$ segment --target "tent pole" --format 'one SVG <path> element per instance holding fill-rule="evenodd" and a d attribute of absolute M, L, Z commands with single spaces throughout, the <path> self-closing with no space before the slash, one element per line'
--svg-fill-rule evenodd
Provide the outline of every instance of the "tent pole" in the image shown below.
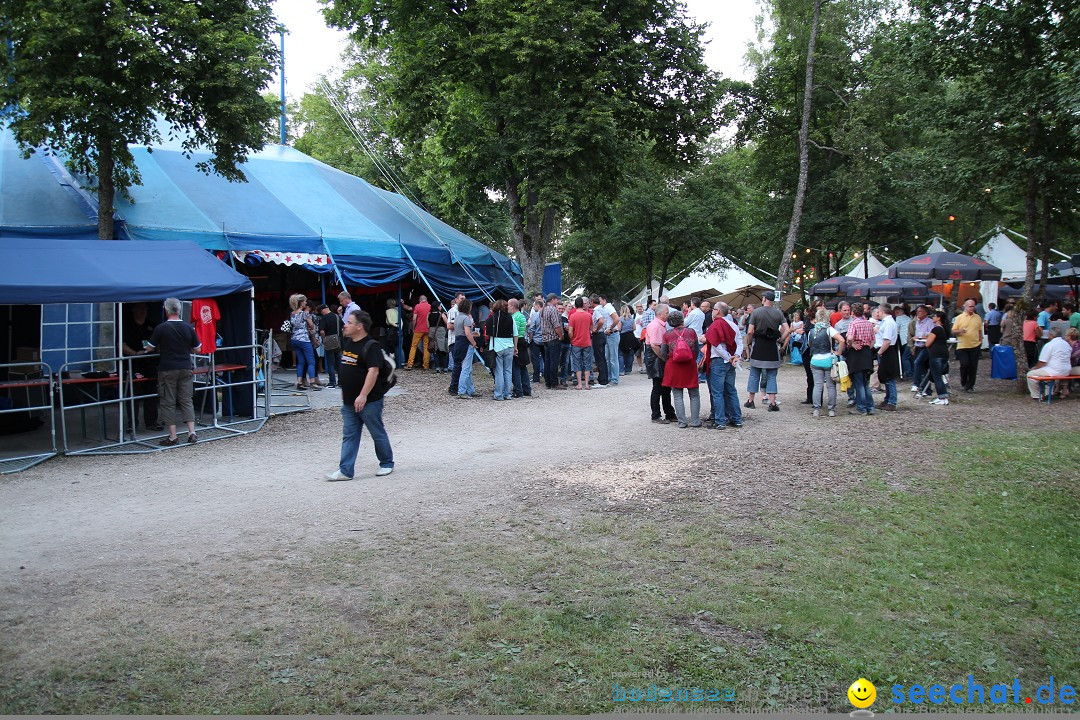
<path fill-rule="evenodd" d="M 404 363 L 403 340 L 402 301 L 403 303 L 402 294 L 401 281 L 399 279 L 397 283 L 397 339 L 397 345 L 395 355 L 395 363 L 399 366 Z"/>
<path fill-rule="evenodd" d="M 258 361 L 259 354 L 257 346 L 258 342 L 255 320 L 255 295 L 254 284 L 250 290 L 250 342 L 252 346 L 251 351 L 251 363 L 252 381 L 257 380 L 259 366 Z M 258 395 L 258 389 L 257 382 L 253 382 L 251 386 L 252 399 L 252 420 L 257 419 Z M 270 378 L 264 378 L 267 398 L 269 396 Z M 270 342 L 273 342 L 273 333 L 270 332 Z M 265 350 L 272 351 L 269 347 Z"/>
<path fill-rule="evenodd" d="M 319 275 L 320 280 L 321 294 L 321 300 L 322 304 L 326 305 L 326 289 L 325 276 L 322 272 Z"/>
<path fill-rule="evenodd" d="M 124 417 L 126 413 L 124 410 L 124 303 L 119 302 L 116 304 L 117 312 L 116 320 L 117 324 L 117 354 L 120 358 L 117 364 L 117 395 L 120 399 L 120 403 L 117 407 L 120 412 L 120 444 L 123 445 L 124 441 Z M 138 417 L 133 419 L 137 421 Z"/>
<path fill-rule="evenodd" d="M 339 269 L 337 264 L 329 250 L 324 239 L 321 238 L 323 248 L 327 256 L 330 260 L 332 270 L 337 278 L 339 283 L 343 290 L 347 291 L 344 279 Z"/>
<path fill-rule="evenodd" d="M 524 299 L 526 293 L 522 284 L 518 282 L 511 272 L 505 269 L 497 259 L 494 259 L 497 265 L 507 276 L 511 281 L 516 288 L 520 290 Z"/>
<path fill-rule="evenodd" d="M 398 241 L 400 246 L 412 265 L 431 292 L 434 299 L 440 303 L 443 303 L 434 289 L 433 285 L 429 282 L 421 269 L 407 249 L 401 242 L 399 237 Z"/>
<path fill-rule="evenodd" d="M 478 287 L 490 301 L 494 302 L 494 297 L 483 287 L 476 281 L 475 276 L 474 278 L 470 272 L 470 277 Z M 466 261 L 459 259 L 458 262 L 464 267 L 476 271 L 477 276 L 481 274 L 476 268 Z"/>

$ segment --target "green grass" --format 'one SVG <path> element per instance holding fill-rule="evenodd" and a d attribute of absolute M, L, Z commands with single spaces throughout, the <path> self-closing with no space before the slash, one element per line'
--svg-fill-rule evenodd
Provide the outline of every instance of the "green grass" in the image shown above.
<path fill-rule="evenodd" d="M 499 520 L 480 518 L 394 539 L 375 551 L 340 547 L 293 568 L 292 589 L 281 597 L 294 620 L 274 626 L 234 626 L 224 638 L 146 636 L 76 665 L 61 661 L 41 677 L 0 679 L 0 708 L 6 713 L 62 712 L 211 713 L 407 712 L 568 713 L 612 710 L 612 684 L 733 689 L 737 707 L 849 709 L 846 687 L 861 675 L 878 685 L 877 713 L 889 709 L 889 685 L 953 683 L 973 673 L 984 686 L 1018 677 L 1028 691 L 1054 676 L 1058 685 L 1080 681 L 1080 663 L 1073 630 L 1080 619 L 1080 528 L 1076 473 L 1063 462 L 1047 462 L 1045 448 L 1080 447 L 1080 432 L 1024 435 L 981 432 L 945 435 L 925 474 L 896 489 L 881 482 L 884 468 L 873 462 L 859 488 L 830 502 L 809 500 L 800 513 L 732 526 L 714 504 L 692 501 L 631 515 L 589 511 L 575 524 L 560 523 L 541 511 Z M 332 603 L 311 588 L 334 589 Z"/>

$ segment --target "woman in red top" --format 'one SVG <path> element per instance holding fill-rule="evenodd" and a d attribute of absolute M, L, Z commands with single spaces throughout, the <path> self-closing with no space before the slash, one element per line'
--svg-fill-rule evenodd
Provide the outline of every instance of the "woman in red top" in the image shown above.
<path fill-rule="evenodd" d="M 672 398 L 680 428 L 693 427 L 701 427 L 700 414 L 700 398 L 698 384 L 698 371 L 696 361 L 698 353 L 698 341 L 696 331 L 683 326 L 683 313 L 672 309 L 668 317 L 668 323 L 674 328 L 663 336 L 663 340 L 667 358 L 662 386 L 672 388 Z M 691 415 L 688 425 L 684 403 L 682 389 L 689 391 Z"/>
<path fill-rule="evenodd" d="M 1029 367 L 1033 366 L 1037 363 L 1038 357 L 1037 341 L 1039 328 L 1037 321 L 1038 312 L 1035 310 L 1030 310 L 1026 315 L 1022 327 L 1023 342 L 1025 349 L 1027 362 Z"/>

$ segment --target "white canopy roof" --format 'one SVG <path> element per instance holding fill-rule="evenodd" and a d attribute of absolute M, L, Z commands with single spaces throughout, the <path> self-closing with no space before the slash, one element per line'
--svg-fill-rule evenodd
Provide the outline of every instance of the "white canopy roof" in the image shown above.
<path fill-rule="evenodd" d="M 854 258 L 851 265 L 845 268 L 846 272 L 844 276 L 860 278 L 867 278 L 879 276 L 887 273 L 888 267 L 881 262 L 873 253 L 868 251 L 866 255 L 865 262 L 863 257 Z"/>
<path fill-rule="evenodd" d="M 977 256 L 1002 270 L 1002 282 L 1023 281 L 1026 277 L 1026 270 L 1027 252 L 1019 246 L 1000 229 L 976 252 Z M 1056 262 L 1060 259 L 1069 257 L 1067 255 L 1055 250 L 1051 250 L 1051 262 Z M 1041 261 L 1037 261 L 1036 272 L 1041 273 Z"/>
<path fill-rule="evenodd" d="M 947 241 L 943 241 L 941 237 L 935 236 L 931 240 L 925 252 L 927 253 L 946 252 L 955 252 L 959 251 L 959 248 L 951 243 L 948 243 L 948 248 L 944 243 Z"/>
<path fill-rule="evenodd" d="M 705 272 L 700 266 L 673 287 L 666 292 L 671 301 L 675 302 L 694 296 L 705 298 L 724 294 L 733 290 L 747 286 L 771 287 L 773 283 L 766 283 L 725 258 L 724 259 L 731 266 L 717 272 Z"/>

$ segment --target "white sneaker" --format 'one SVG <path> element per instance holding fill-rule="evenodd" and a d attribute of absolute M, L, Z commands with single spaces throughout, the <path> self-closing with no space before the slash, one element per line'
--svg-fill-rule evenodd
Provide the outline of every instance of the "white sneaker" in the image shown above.
<path fill-rule="evenodd" d="M 949 400 L 946 398 L 940 398 L 940 397 L 930 401 L 929 404 L 934 405 L 946 406 L 949 405 Z"/>
<path fill-rule="evenodd" d="M 917 393 L 918 391 L 918 386 L 914 385 L 912 385 L 911 390 L 912 393 Z"/>
<path fill-rule="evenodd" d="M 328 473 L 325 477 L 327 481 L 349 481 L 353 479 L 353 478 L 344 474 L 339 470 L 335 470 L 334 472 Z"/>
<path fill-rule="evenodd" d="M 604 389 L 608 387 L 608 385 L 606 384 L 596 383 L 596 384 L 591 387 L 593 387 L 597 389 Z"/>
<path fill-rule="evenodd" d="M 390 474 L 394 471 L 392 467 L 381 467 L 377 470 L 376 475 L 378 477 L 385 476 Z"/>

